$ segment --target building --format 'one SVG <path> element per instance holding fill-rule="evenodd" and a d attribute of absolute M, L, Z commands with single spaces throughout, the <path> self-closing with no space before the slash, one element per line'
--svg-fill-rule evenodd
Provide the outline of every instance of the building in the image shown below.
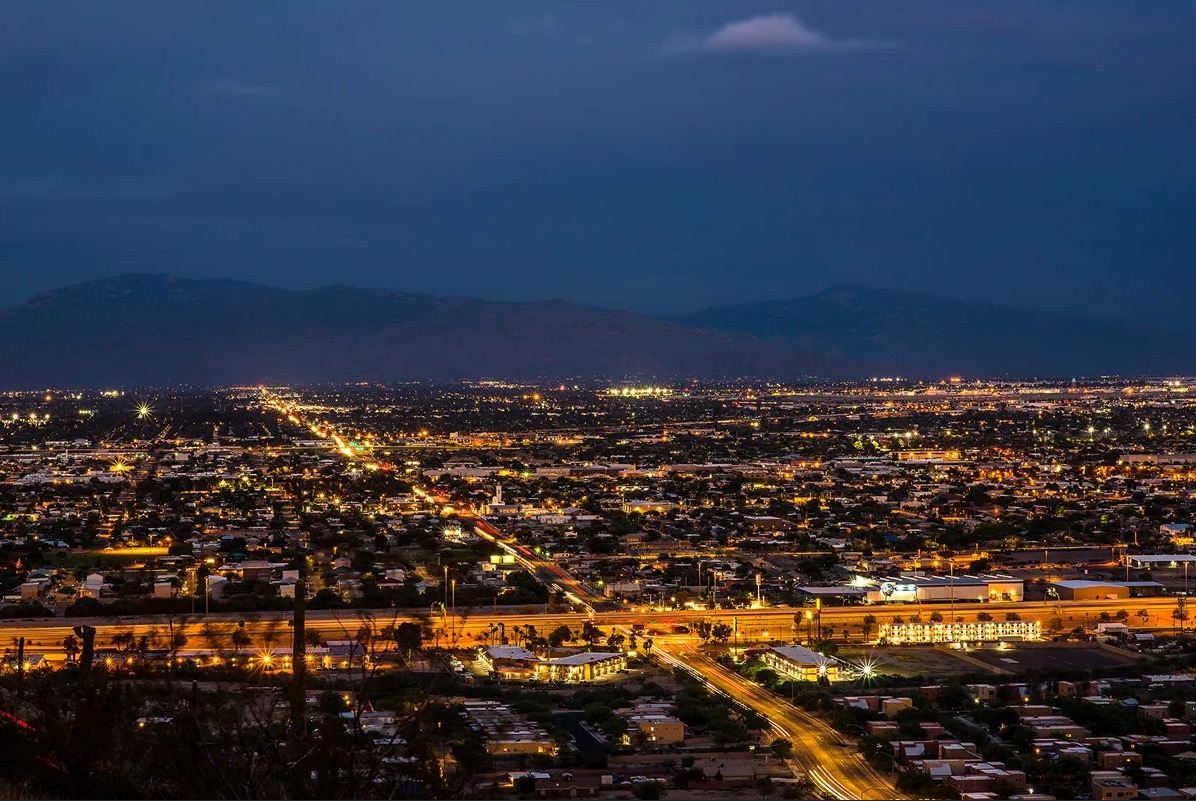
<path fill-rule="evenodd" d="M 659 500 L 628 500 L 623 502 L 622 507 L 622 511 L 626 513 L 646 513 L 651 512 L 659 514 L 665 514 L 675 509 L 680 509 L 680 505 L 674 502 Z"/>
<path fill-rule="evenodd" d="M 536 677 L 541 660 L 533 653 L 522 646 L 500 645 L 488 645 L 479 649 L 478 658 L 483 668 L 501 679 L 527 680 Z"/>
<path fill-rule="evenodd" d="M 956 450 L 926 449 L 915 449 L 913 450 L 905 450 L 896 452 L 896 459 L 900 462 L 955 461 L 959 461 L 961 457 L 960 451 Z"/>
<path fill-rule="evenodd" d="M 1188 554 L 1142 554 L 1126 555 L 1130 566 L 1135 568 L 1152 570 L 1161 568 L 1175 570 L 1181 570 L 1186 567 L 1191 569 L 1196 561 L 1196 556 Z"/>
<path fill-rule="evenodd" d="M 682 721 L 671 715 L 656 713 L 637 713 L 628 717 L 628 731 L 624 736 L 625 744 L 632 744 L 638 741 L 659 745 L 670 745 L 684 742 L 685 736 L 685 727 Z"/>
<path fill-rule="evenodd" d="M 879 640 L 892 644 L 954 642 L 978 642 L 1012 640 L 1041 640 L 1041 623 L 1037 621 L 988 621 L 964 623 L 923 623 L 881 624 L 879 632 Z"/>
<path fill-rule="evenodd" d="M 782 675 L 808 681 L 816 681 L 824 677 L 831 682 L 841 678 L 840 664 L 833 659 L 800 645 L 790 645 L 788 646 L 773 646 L 762 652 L 761 657 L 768 666 Z"/>
<path fill-rule="evenodd" d="M 535 676 L 541 680 L 567 682 L 571 683 L 593 681 L 626 669 L 627 659 L 624 652 L 583 652 L 551 660 L 538 662 L 535 666 Z"/>
<path fill-rule="evenodd" d="M 556 755 L 557 743 L 543 728 L 514 712 L 504 704 L 495 701 L 467 699 L 463 703 L 465 710 L 461 713 L 471 725 L 481 732 L 486 741 L 487 752 L 493 755 L 534 755 L 539 754 Z"/>
<path fill-rule="evenodd" d="M 1138 797 L 1138 787 L 1127 778 L 1119 779 L 1094 779 L 1091 783 L 1091 797 L 1096 801 L 1124 801 L 1128 799 L 1134 799 Z"/>
<path fill-rule="evenodd" d="M 929 576 L 903 573 L 893 577 L 871 578 L 857 576 L 852 585 L 865 588 L 867 603 L 898 603 L 1000 601 L 1019 601 L 1024 599 L 1024 580 L 1007 575 L 993 574 L 950 576 Z"/>
<path fill-rule="evenodd" d="M 1061 600 L 1093 600 L 1138 597 L 1150 597 L 1162 595 L 1163 585 L 1153 581 L 1139 581 L 1123 582 L 1080 580 L 1053 581 L 1052 585 Z"/>
<path fill-rule="evenodd" d="M 594 681 L 626 669 L 627 661 L 625 652 L 583 652 L 549 660 L 542 659 L 524 647 L 507 645 L 491 645 L 478 648 L 478 659 L 483 668 L 501 679 L 514 680 L 533 680 L 572 683 Z"/>

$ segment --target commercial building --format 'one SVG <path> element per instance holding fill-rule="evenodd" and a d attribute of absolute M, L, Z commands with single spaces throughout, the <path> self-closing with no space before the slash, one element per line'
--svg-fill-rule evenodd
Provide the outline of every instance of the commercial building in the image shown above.
<path fill-rule="evenodd" d="M 1196 556 L 1188 554 L 1137 554 L 1126 556 L 1131 567 L 1142 569 L 1158 569 L 1162 568 L 1176 570 L 1182 570 L 1186 564 L 1190 570 L 1196 563 Z M 1196 570 L 1192 571 L 1196 576 Z"/>
<path fill-rule="evenodd" d="M 1151 597 L 1161 595 L 1164 589 L 1161 583 L 1150 581 L 1140 581 L 1122 582 L 1083 580 L 1066 580 L 1051 583 L 1059 599 L 1067 601 L 1113 599 L 1136 597 Z"/>
<path fill-rule="evenodd" d="M 1041 638 L 1041 623 L 1037 621 L 989 621 L 964 623 L 923 623 L 881 624 L 878 639 L 891 644 L 955 642 L 978 642 L 1012 640 L 1036 640 Z"/>
<path fill-rule="evenodd" d="M 626 669 L 627 659 L 625 652 L 583 652 L 549 660 L 543 659 L 522 646 L 500 645 L 491 645 L 478 648 L 478 660 L 482 667 L 500 679 L 515 680 L 536 680 L 572 683 L 594 681 Z"/>
<path fill-rule="evenodd" d="M 494 701 L 468 699 L 463 702 L 466 711 L 461 713 L 472 726 L 484 735 L 488 753 L 495 755 L 531 755 L 540 754 L 555 755 L 558 743 L 543 728 L 511 710 L 504 704 Z"/>
<path fill-rule="evenodd" d="M 685 736 L 685 727 L 682 721 L 671 715 L 655 713 L 632 714 L 628 719 L 628 732 L 623 736 L 628 745 L 639 741 L 659 745 L 670 745 L 684 742 Z"/>
<path fill-rule="evenodd" d="M 876 578 L 857 576 L 852 585 L 866 589 L 866 602 L 875 604 L 888 603 L 917 603 L 932 602 L 1019 601 L 1024 599 L 1024 583 L 1022 579 L 1002 574 L 990 574 L 951 576 L 929 576 L 907 573 L 903 573 L 896 576 Z"/>
<path fill-rule="evenodd" d="M 535 677 L 540 660 L 534 653 L 520 646 L 502 645 L 489 645 L 480 648 L 478 653 L 479 661 L 482 667 L 501 679 L 527 680 Z"/>
<path fill-rule="evenodd" d="M 833 659 L 800 645 L 772 646 L 761 653 L 762 660 L 772 669 L 783 675 L 801 680 L 814 681 L 824 678 L 830 681 L 835 681 L 842 677 L 839 663 Z"/>
<path fill-rule="evenodd" d="M 552 660 L 542 661 L 535 665 L 535 676 L 544 681 L 579 682 L 593 681 L 617 673 L 626 668 L 627 660 L 624 652 L 583 652 Z"/>

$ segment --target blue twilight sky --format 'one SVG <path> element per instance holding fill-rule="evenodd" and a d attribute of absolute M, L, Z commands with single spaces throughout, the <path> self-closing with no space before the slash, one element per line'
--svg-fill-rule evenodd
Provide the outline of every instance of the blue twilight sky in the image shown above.
<path fill-rule="evenodd" d="M 655 312 L 802 294 L 842 283 L 921 290 L 1015 305 L 1146 316 L 1187 311 L 1196 278 L 1196 2 L 1048 2 L 693 0 L 563 2 L 559 0 L 316 2 L 14 0 L 0 6 L 0 307 L 65 283 L 130 271 L 244 278 L 293 287 L 343 283 L 504 299 L 554 298 Z"/>

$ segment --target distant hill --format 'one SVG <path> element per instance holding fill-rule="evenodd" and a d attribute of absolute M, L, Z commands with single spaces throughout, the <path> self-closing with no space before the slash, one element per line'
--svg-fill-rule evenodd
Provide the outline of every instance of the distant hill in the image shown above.
<path fill-rule="evenodd" d="M 844 286 L 798 298 L 719 307 L 673 318 L 676 322 L 705 329 L 749 334 L 803 348 L 881 364 L 909 373 L 934 376 L 955 373 L 967 375 L 1065 378 L 1078 375 L 1125 374 L 1129 375 L 1196 373 L 1196 343 L 1192 335 L 1045 312 L 1025 311 L 922 294 Z"/>
<path fill-rule="evenodd" d="M 298 292 L 230 280 L 191 280 L 161 275 L 128 275 L 52 290 L 0 314 L 0 389 L 129 385 L 291 383 L 479 378 L 668 376 L 691 377 L 842 375 L 862 374 L 868 370 L 850 360 L 811 353 L 780 342 L 765 342 L 747 334 L 698 330 L 641 314 L 584 307 L 563 302 L 509 303 L 336 286 Z"/>

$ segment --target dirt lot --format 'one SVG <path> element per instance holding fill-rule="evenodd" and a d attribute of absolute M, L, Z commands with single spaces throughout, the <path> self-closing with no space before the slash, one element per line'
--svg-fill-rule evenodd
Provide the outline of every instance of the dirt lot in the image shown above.
<path fill-rule="evenodd" d="M 1033 670 L 1045 671 L 1076 670 L 1098 670 L 1123 666 L 1134 663 L 1138 659 L 1130 654 L 1117 652 L 1102 648 L 1095 643 L 1010 643 L 1005 650 L 990 648 L 970 650 L 968 655 L 1004 670 L 1019 672 Z"/>
<path fill-rule="evenodd" d="M 838 656 L 852 663 L 867 659 L 876 662 L 876 669 L 878 673 L 908 677 L 922 676 L 929 680 L 949 678 L 965 673 L 974 673 L 980 671 L 978 667 L 947 653 L 937 650 L 932 646 L 910 646 L 856 647 L 841 647 Z"/>

